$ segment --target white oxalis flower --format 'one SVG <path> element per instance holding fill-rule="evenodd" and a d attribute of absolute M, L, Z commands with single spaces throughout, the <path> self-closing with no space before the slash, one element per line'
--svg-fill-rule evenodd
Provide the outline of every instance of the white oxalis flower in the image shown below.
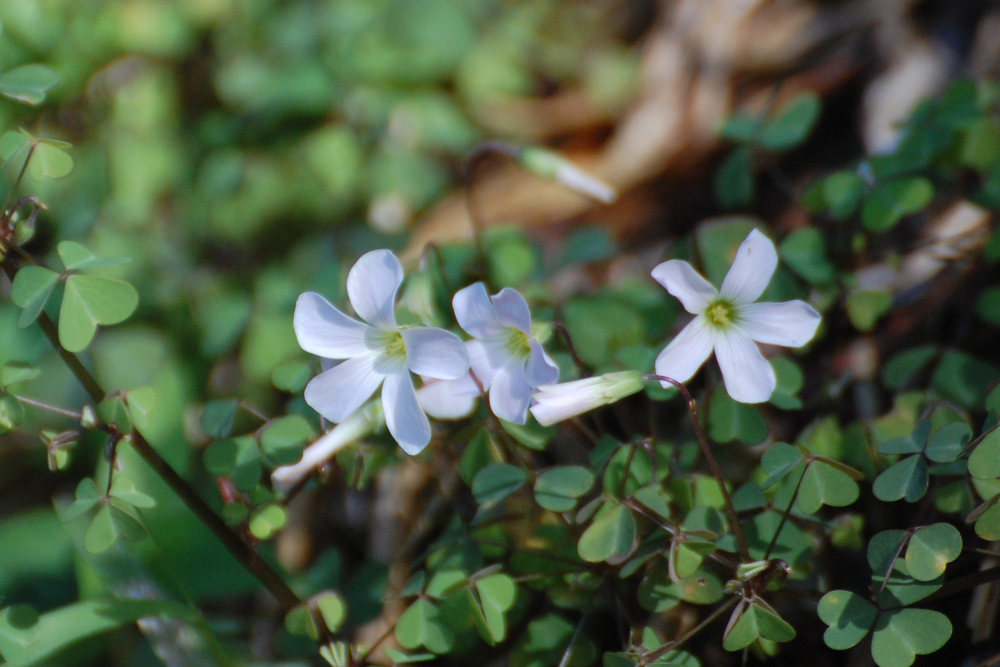
<path fill-rule="evenodd" d="M 655 363 L 656 374 L 684 382 L 691 378 L 714 351 L 724 378 L 726 390 L 734 400 L 745 403 L 758 403 L 768 400 L 777 385 L 773 367 L 762 355 L 756 343 L 793 347 L 803 346 L 815 335 L 822 316 L 811 306 L 800 300 L 779 303 L 755 302 L 767 287 L 779 260 L 773 243 L 761 232 L 753 230 L 742 243 L 720 289 L 716 289 L 686 261 L 670 260 L 655 267 L 651 275 L 680 301 L 685 309 L 696 316 L 659 354 Z"/>
<path fill-rule="evenodd" d="M 326 419 L 339 424 L 357 410 L 382 385 L 381 397 L 387 428 L 394 439 L 408 454 L 416 454 L 427 445 L 431 436 L 430 424 L 416 397 L 410 371 L 431 378 L 452 380 L 468 373 L 469 359 L 462 341 L 454 334 L 435 327 L 398 327 L 395 317 L 396 296 L 403 279 L 403 269 L 395 255 L 387 250 L 373 250 L 360 257 L 347 275 L 347 292 L 351 305 L 363 323 L 346 315 L 317 293 L 307 292 L 299 296 L 294 315 L 294 329 L 300 346 L 307 352 L 329 359 L 345 360 L 312 379 L 305 389 L 305 401 Z"/>
<path fill-rule="evenodd" d="M 539 386 L 556 382 L 559 374 L 558 367 L 547 354 L 533 332 L 529 308 L 523 297 L 513 288 L 505 288 L 490 298 L 481 282 L 460 289 L 453 298 L 453 308 L 459 325 L 475 339 L 467 342 L 473 371 L 485 390 L 489 390 L 490 406 L 496 417 L 519 424 L 525 423 L 533 389 Z"/>

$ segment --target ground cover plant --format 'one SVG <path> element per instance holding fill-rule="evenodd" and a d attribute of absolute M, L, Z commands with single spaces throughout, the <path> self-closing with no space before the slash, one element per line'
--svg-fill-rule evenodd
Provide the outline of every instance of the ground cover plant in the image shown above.
<path fill-rule="evenodd" d="M 814 156 L 836 124 L 836 100 L 798 78 L 722 115 L 711 129 L 712 149 L 692 175 L 707 195 L 689 199 L 669 230 L 613 223 L 645 216 L 649 185 L 540 130 L 515 142 L 509 117 L 536 85 L 585 89 L 595 117 L 612 118 L 641 84 L 634 42 L 670 28 L 668 9 L 614 23 L 595 5 L 405 2 L 194 4 L 145 1 L 102 5 L 52 3 L 69 28 L 59 31 L 36 3 L 0 6 L 3 23 L 0 246 L 6 283 L 0 315 L 0 426 L 9 467 L 0 507 L 0 654 L 5 664 L 350 665 L 385 664 L 639 665 L 989 663 L 994 657 L 1000 486 L 1000 359 L 997 355 L 1000 179 L 1000 85 L 988 77 L 954 77 L 907 112 L 878 151 L 851 144 Z M 502 217 L 521 190 L 553 203 L 519 219 Z M 538 44 L 534 61 L 518 47 Z"/>

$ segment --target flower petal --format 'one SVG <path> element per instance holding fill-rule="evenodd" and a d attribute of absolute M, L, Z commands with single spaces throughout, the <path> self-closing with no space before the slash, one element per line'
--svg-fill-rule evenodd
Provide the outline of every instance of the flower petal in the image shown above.
<path fill-rule="evenodd" d="M 454 380 L 445 380 L 427 379 L 416 393 L 419 404 L 425 413 L 436 419 L 460 419 L 471 413 L 475 406 L 476 400 L 480 394 L 479 388 L 469 374 Z"/>
<path fill-rule="evenodd" d="M 494 414 L 501 419 L 518 424 L 525 424 L 527 417 L 527 413 L 531 398 L 532 390 L 525 377 L 523 368 L 515 364 L 510 364 L 495 374 L 489 393 L 490 407 Z"/>
<path fill-rule="evenodd" d="M 423 450 L 430 441 L 431 433 L 429 421 L 419 405 L 410 375 L 406 373 L 393 373 L 386 376 L 382 391 L 382 400 L 387 428 L 392 436 L 407 454 L 414 455 Z"/>
<path fill-rule="evenodd" d="M 409 367 L 415 373 L 437 379 L 456 379 L 467 373 L 469 366 L 469 356 L 463 343 L 455 334 L 436 327 L 414 327 L 401 331 L 406 348 Z"/>
<path fill-rule="evenodd" d="M 800 347 L 813 339 L 822 317 L 812 306 L 801 300 L 780 303 L 752 303 L 744 307 L 742 326 L 753 340 L 763 343 L 791 347 Z"/>
<path fill-rule="evenodd" d="M 470 367 L 472 371 L 485 390 L 489 388 L 493 380 L 495 373 L 499 370 L 500 366 L 495 366 L 491 361 L 491 357 L 484 342 L 477 339 L 464 342 L 469 355 L 470 361 Z"/>
<path fill-rule="evenodd" d="M 651 273 L 652 277 L 664 287 L 671 294 L 678 299 L 689 313 L 696 314 L 701 314 L 711 300 L 715 299 L 718 295 L 718 290 L 692 267 L 688 262 L 681 260 L 669 260 L 656 266 Z"/>
<path fill-rule="evenodd" d="M 527 302 L 520 293 L 510 287 L 506 287 L 492 297 L 497 318 L 503 325 L 516 328 L 526 334 L 531 334 L 531 317 Z"/>
<path fill-rule="evenodd" d="M 378 355 L 368 354 L 347 360 L 313 378 L 305 388 L 304 397 L 307 404 L 325 418 L 335 423 L 341 422 L 349 416 L 371 396 L 383 379 L 384 375 L 376 371 L 374 367 Z"/>
<path fill-rule="evenodd" d="M 461 328 L 470 335 L 479 338 L 485 338 L 498 333 L 502 325 L 498 320 L 493 305 L 482 282 L 477 282 L 460 290 L 454 295 L 452 304 L 456 319 Z"/>
<path fill-rule="evenodd" d="M 712 352 L 713 344 L 708 325 L 703 317 L 699 316 L 687 325 L 658 355 L 655 362 L 655 371 L 657 375 L 671 378 L 679 382 L 685 382 L 691 378 L 704 363 Z M 671 385 L 661 382 L 665 388 Z"/>
<path fill-rule="evenodd" d="M 331 359 L 342 359 L 359 355 L 369 350 L 365 342 L 366 332 L 372 328 L 344 314 L 318 293 L 306 292 L 299 296 L 294 312 L 293 327 L 300 347 L 308 353 Z"/>
<path fill-rule="evenodd" d="M 396 323 L 394 311 L 397 291 L 403 280 L 403 269 L 397 257 L 389 250 L 382 249 L 368 252 L 360 257 L 349 272 L 346 285 L 350 303 L 361 319 L 381 329 L 396 329 Z"/>
<path fill-rule="evenodd" d="M 732 264 L 724 279 L 721 289 L 722 294 L 741 304 L 748 304 L 759 298 L 769 283 L 777 266 L 778 259 L 774 244 L 769 238 L 755 228 L 740 245 Z"/>
<path fill-rule="evenodd" d="M 533 340 L 530 344 L 531 351 L 525 366 L 525 373 L 528 384 L 533 387 L 557 383 L 560 371 L 558 367 L 545 351 L 540 343 Z"/>
<path fill-rule="evenodd" d="M 760 403 L 769 399 L 776 386 L 776 377 L 772 366 L 762 355 L 755 342 L 741 331 L 720 336 L 716 340 L 715 351 L 728 394 L 736 401 L 744 403 Z"/>

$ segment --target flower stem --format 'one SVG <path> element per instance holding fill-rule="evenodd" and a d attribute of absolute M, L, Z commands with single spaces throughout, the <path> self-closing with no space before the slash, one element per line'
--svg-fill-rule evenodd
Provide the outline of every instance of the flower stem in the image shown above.
<path fill-rule="evenodd" d="M 82 413 L 57 406 L 29 397 L 16 394 L 12 396 L 19 402 L 25 405 L 44 410 L 51 413 L 60 415 L 78 421 L 82 419 Z"/>
<path fill-rule="evenodd" d="M 747 562 L 751 561 L 748 545 L 740 526 L 738 514 L 726 486 L 725 481 L 711 451 L 709 440 L 699 420 L 695 402 L 685 385 L 669 377 L 652 374 L 645 377 L 649 379 L 668 383 L 676 387 L 681 393 L 685 400 L 699 446 L 721 491 L 731 526 L 738 543 L 742 559 Z"/>

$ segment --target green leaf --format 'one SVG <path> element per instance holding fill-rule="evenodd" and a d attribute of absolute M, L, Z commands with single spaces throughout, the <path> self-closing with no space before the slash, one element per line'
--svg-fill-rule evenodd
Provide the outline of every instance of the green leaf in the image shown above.
<path fill-rule="evenodd" d="M 453 633 L 449 624 L 442 616 L 437 605 L 425 598 L 421 598 L 414 601 L 399 618 L 395 631 L 396 636 L 401 646 L 410 650 L 423 646 L 433 653 L 440 654 L 446 653 L 450 650 L 454 640 Z"/>
<path fill-rule="evenodd" d="M 609 501 L 604 505 L 595 518 L 580 537 L 577 546 L 580 557 L 587 562 L 599 562 L 623 558 L 631 551 L 635 539 L 636 529 L 635 520 L 630 511 L 620 503 Z"/>
<path fill-rule="evenodd" d="M 886 502 L 902 499 L 912 503 L 923 497 L 927 490 L 929 481 L 927 465 L 924 457 L 918 454 L 914 454 L 903 459 L 894 464 L 880 474 L 873 484 L 873 491 L 876 497 Z"/>
<path fill-rule="evenodd" d="M 752 150 L 747 146 L 741 146 L 734 149 L 726 158 L 719 167 L 715 175 L 714 186 L 715 198 L 721 207 L 731 209 L 746 206 L 752 202 L 754 194 L 754 167 Z"/>
<path fill-rule="evenodd" d="M 994 325 L 1000 326 L 1000 287 L 991 287 L 982 291 L 976 299 L 976 308 L 977 312 L 982 319 Z"/>
<path fill-rule="evenodd" d="M 58 84 L 60 79 L 58 73 L 54 70 L 41 64 L 28 64 L 7 71 L 0 75 L 0 95 L 34 106 L 44 101 L 46 92 Z"/>
<path fill-rule="evenodd" d="M 3 364 L 0 368 L 0 386 L 6 387 L 35 379 L 41 374 L 41 370 L 25 362 L 11 361 Z"/>
<path fill-rule="evenodd" d="M 536 500 L 541 507 L 557 512 L 567 511 L 576 506 L 577 501 L 591 489 L 595 480 L 594 474 L 588 469 L 582 466 L 569 465 L 552 468 L 541 473 L 537 478 L 534 485 L 534 492 Z"/>
<path fill-rule="evenodd" d="M 64 522 L 68 522 L 86 513 L 98 504 L 102 496 L 95 483 L 92 478 L 83 478 L 77 485 L 75 492 L 75 500 L 60 512 L 60 519 Z"/>
<path fill-rule="evenodd" d="M 254 537 L 260 540 L 268 540 L 280 531 L 285 525 L 287 521 L 287 514 L 285 510 L 282 506 L 275 504 L 269 504 L 256 509 L 251 515 L 248 526 L 250 531 Z"/>
<path fill-rule="evenodd" d="M 858 644 L 868 633 L 876 620 L 877 608 L 869 601 L 852 592 L 843 590 L 835 590 L 827 593 L 819 601 L 817 612 L 821 620 L 829 626 L 824 633 L 824 641 L 828 647 L 837 650 L 846 650 Z"/>
<path fill-rule="evenodd" d="M 858 484 L 845 472 L 820 460 L 814 460 L 809 463 L 801 482 L 796 502 L 797 507 L 805 514 L 812 514 L 816 512 L 824 505 L 839 507 L 850 505 L 858 498 L 860 491 Z"/>
<path fill-rule="evenodd" d="M 23 309 L 16 326 L 24 328 L 34 322 L 42 311 L 53 291 L 59 279 L 59 274 L 46 268 L 35 265 L 29 265 L 20 269 L 14 278 L 11 290 L 11 299 L 15 304 Z"/>
<path fill-rule="evenodd" d="M 819 96 L 811 91 L 805 91 L 797 95 L 780 109 L 777 114 L 768 119 L 764 124 L 758 140 L 761 145 L 772 150 L 783 150 L 791 148 L 803 142 L 811 132 L 819 116 L 821 104 Z"/>
<path fill-rule="evenodd" d="M 769 431 L 767 424 L 757 408 L 751 405 L 737 402 L 730 398 L 723 387 L 718 387 L 712 395 L 711 400 L 709 431 L 709 437 L 716 442 L 723 443 L 739 441 L 749 445 L 754 445 L 763 441 L 767 438 Z"/>
<path fill-rule="evenodd" d="M 848 294 L 846 303 L 848 315 L 852 323 L 859 331 L 867 332 L 873 329 L 878 319 L 890 309 L 892 302 L 892 296 L 891 292 L 879 290 L 855 290 Z"/>
<path fill-rule="evenodd" d="M 903 530 L 884 530 L 873 536 L 869 543 L 867 553 L 867 559 L 873 573 L 880 578 L 886 577 L 898 561 L 902 554 L 901 548 L 907 539 L 907 532 Z"/>
<path fill-rule="evenodd" d="M 961 456 L 972 437 L 972 431 L 968 424 L 961 421 L 956 421 L 947 424 L 939 429 L 928 439 L 924 454 L 930 460 L 936 463 L 949 463 L 955 461 Z"/>
<path fill-rule="evenodd" d="M 982 438 L 970 455 L 967 463 L 969 474 L 976 479 L 991 479 L 1000 476 L 1000 428 L 993 428 L 984 434 Z"/>
<path fill-rule="evenodd" d="M 346 619 L 347 607 L 343 598 L 335 592 L 327 591 L 312 597 L 310 601 L 316 608 L 328 629 L 333 632 L 337 632 Z"/>
<path fill-rule="evenodd" d="M 983 358 L 976 357 L 958 350 L 945 350 L 931 378 L 932 387 L 945 398 L 953 401 L 965 409 L 977 409 L 982 406 L 987 393 L 1000 376 L 1000 367 Z"/>
<path fill-rule="evenodd" d="M 26 158 L 31 155 L 27 171 L 28 175 L 35 180 L 39 181 L 51 178 L 57 178 L 67 175 L 72 169 L 74 160 L 63 150 L 72 146 L 66 142 L 50 139 L 37 139 L 23 129 L 17 132 L 11 130 L 0 136 L 0 157 L 8 161 L 12 160 L 16 157 L 22 157 Z"/>
<path fill-rule="evenodd" d="M 230 478 L 239 490 L 250 491 L 260 480 L 263 467 L 260 458 L 260 452 L 256 442 L 248 436 L 219 441 L 207 447 L 203 455 L 203 460 L 206 470 L 215 477 Z"/>
<path fill-rule="evenodd" d="M 906 350 L 895 355 L 882 367 L 882 381 L 888 389 L 901 390 L 911 385 L 919 374 L 934 358 L 938 351 L 937 347 L 932 345 L 925 345 Z"/>
<path fill-rule="evenodd" d="M 881 667 L 906 667 L 913 663 L 917 655 L 923 655 L 935 652 L 943 646 L 951 636 L 952 630 L 951 623 L 945 615 L 937 611 L 907 608 L 884 611 L 876 623 L 872 641 L 871 653 L 874 660 Z"/>
<path fill-rule="evenodd" d="M 746 606 L 739 605 L 735 611 L 736 621 L 731 623 L 723 639 L 723 648 L 727 651 L 737 651 L 747 647 L 758 639 L 779 642 L 786 642 L 792 640 L 796 635 L 794 628 L 779 616 L 771 611 L 756 603 L 752 603 Z"/>
<path fill-rule="evenodd" d="M 128 263 L 132 259 L 123 256 L 100 258 L 94 255 L 91 251 L 81 244 L 73 241 L 62 241 L 57 246 L 57 251 L 61 262 L 67 271 L 76 271 Z"/>
<path fill-rule="evenodd" d="M 154 498 L 138 490 L 133 481 L 122 473 L 120 472 L 115 474 L 110 491 L 110 495 L 119 501 L 125 502 L 135 507 L 147 509 L 157 506 Z"/>
<path fill-rule="evenodd" d="M 315 436 L 310 422 L 300 415 L 287 415 L 270 421 L 259 434 L 261 447 L 266 456 L 276 465 L 290 464 L 300 459 L 303 447 Z"/>
<path fill-rule="evenodd" d="M 825 179 L 822 184 L 822 193 L 827 205 L 830 216 L 836 220 L 843 220 L 854 214 L 865 191 L 865 184 L 862 178 L 852 171 L 842 170 L 832 174 Z"/>
<path fill-rule="evenodd" d="M 505 613 L 513 607 L 516 597 L 516 586 L 513 579 L 506 574 L 498 573 L 475 580 L 475 587 L 478 594 L 477 610 L 482 614 L 480 620 L 486 632 L 484 636 L 492 645 L 504 640 L 506 636 L 506 628 Z"/>
<path fill-rule="evenodd" d="M 943 574 L 948 564 L 960 555 L 962 548 L 962 539 L 958 530 L 952 524 L 940 522 L 927 526 L 921 527 L 911 535 L 907 548 L 905 558 L 908 574 L 919 581 L 930 581 Z"/>
<path fill-rule="evenodd" d="M 873 232 L 883 232 L 892 228 L 905 216 L 921 210 L 930 203 L 934 195 L 934 188 L 930 181 L 921 177 L 916 177 L 891 181 L 875 188 L 866 198 L 862 211 L 862 220 L 866 228 Z"/>
<path fill-rule="evenodd" d="M 761 488 L 765 490 L 771 487 L 783 478 L 792 470 L 803 461 L 804 457 L 800 449 L 786 443 L 777 442 L 767 449 L 761 461 L 761 469 L 768 475 L 761 484 Z"/>
<path fill-rule="evenodd" d="M 733 114 L 725 120 L 719 131 L 719 135 L 724 138 L 732 141 L 744 143 L 754 142 L 761 126 L 761 121 L 754 117 L 746 115 Z"/>
<path fill-rule="evenodd" d="M 825 237 L 816 227 L 802 227 L 789 234 L 780 244 L 779 251 L 781 257 L 789 267 L 804 279 L 813 284 L 821 284 L 831 281 L 836 273 L 827 256 Z"/>
<path fill-rule="evenodd" d="M 520 488 L 527 481 L 527 475 L 524 470 L 514 465 L 503 463 L 491 463 L 478 472 L 473 480 L 472 487 L 472 492 L 481 512 L 494 507 Z"/>
<path fill-rule="evenodd" d="M 72 275 L 67 278 L 59 319 L 59 343 L 69 352 L 80 352 L 88 346 L 94 335 L 98 325 L 111 325 L 123 321 L 134 311 L 138 304 L 138 294 L 132 286 L 126 282 L 119 280 L 87 275 Z"/>
<path fill-rule="evenodd" d="M 140 539 L 146 535 L 145 529 L 135 516 L 112 504 L 103 504 L 97 511 L 84 535 L 84 547 L 89 553 L 98 554 L 105 552 L 119 540 L 127 540 L 132 541 Z"/>

